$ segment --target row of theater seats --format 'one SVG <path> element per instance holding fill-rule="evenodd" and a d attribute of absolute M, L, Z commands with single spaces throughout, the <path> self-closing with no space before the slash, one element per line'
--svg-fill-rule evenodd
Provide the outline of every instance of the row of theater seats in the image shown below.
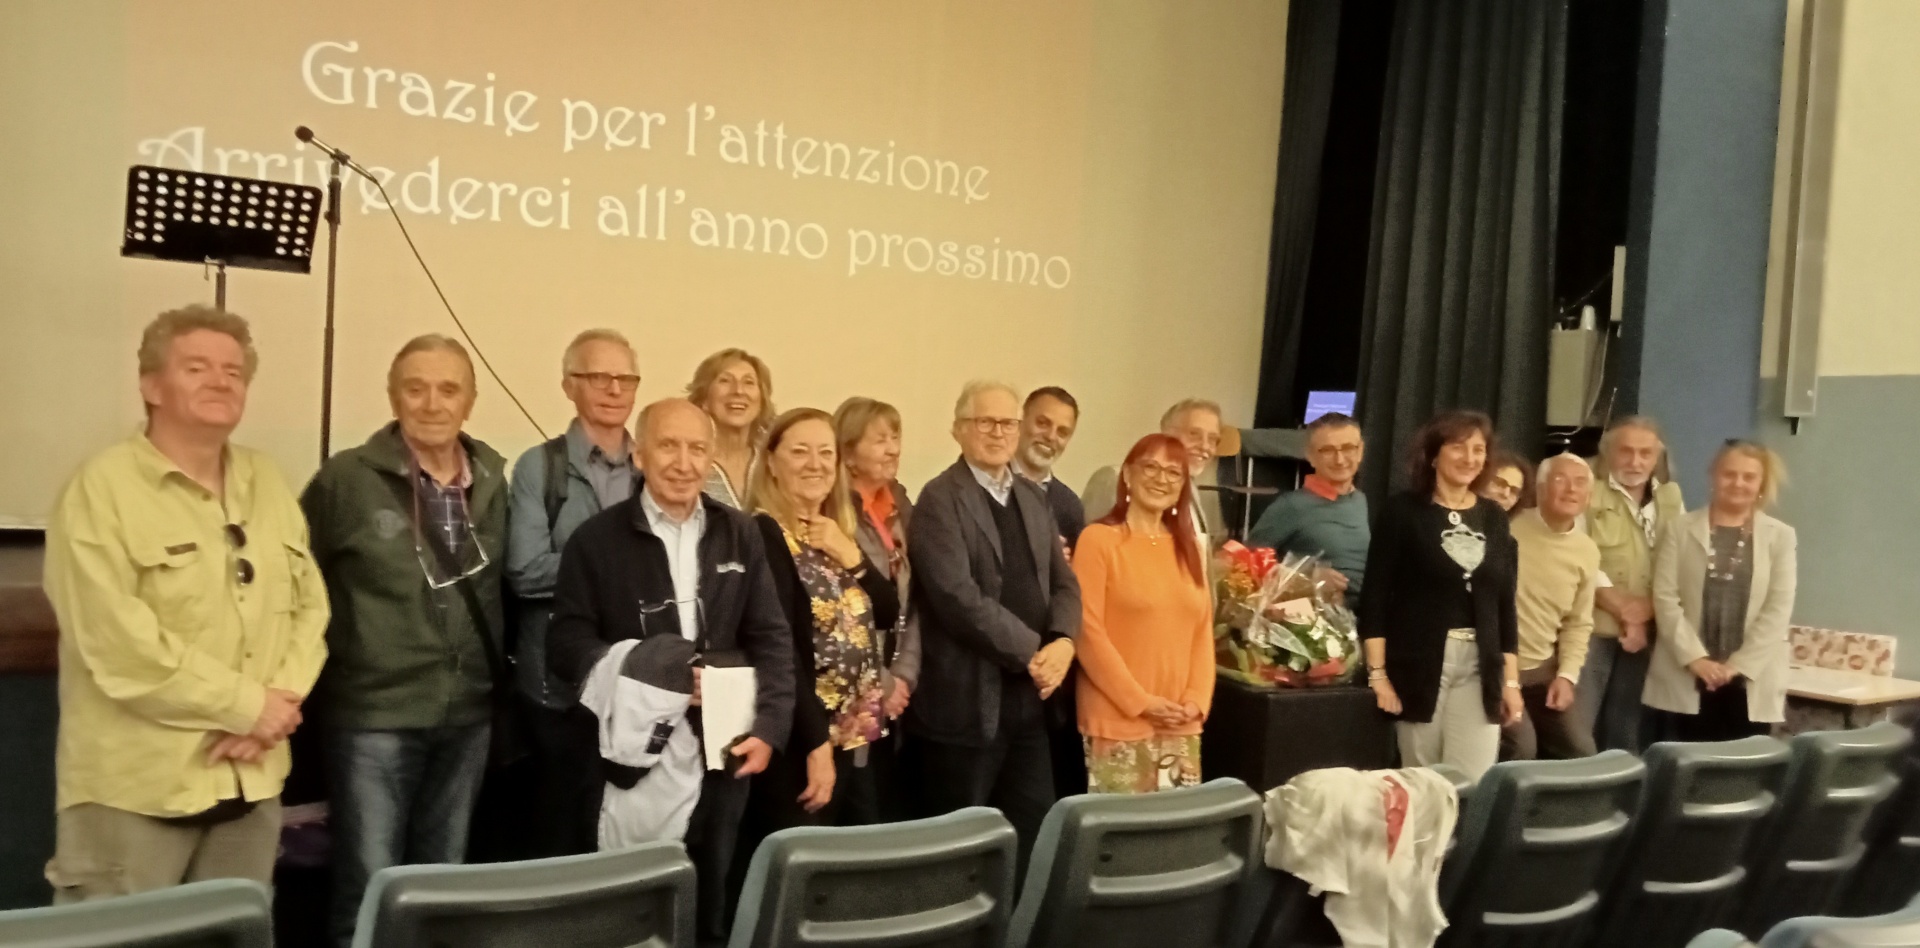
<path fill-rule="evenodd" d="M 1583 760 L 1503 763 L 1469 789 L 1439 894 L 1450 921 L 1442 945 L 1680 947 L 1716 924 L 1757 937 L 1783 919 L 1835 910 L 1859 915 L 1899 907 L 1920 890 L 1920 783 L 1901 762 L 1910 734 L 1891 724 L 1861 730 L 1800 735 L 1790 747 L 1767 737 L 1717 744 L 1656 744 L 1642 760 L 1616 751 Z M 1063 800 L 1050 812 L 1016 902 L 1014 832 L 996 810 L 974 809 L 931 820 L 874 827 L 790 829 L 770 837 L 754 856 L 733 931 L 732 948 L 858 946 L 1237 948 L 1337 945 L 1305 884 L 1262 866 L 1262 799 L 1238 780 L 1217 780 L 1201 787 L 1143 796 L 1078 796 Z M 694 871 L 678 844 L 659 844 L 615 853 L 495 865 L 400 867 L 377 875 L 362 906 L 358 948 L 693 947 Z M 263 948 L 272 942 L 267 891 L 250 883 L 220 882 L 72 907 L 0 913 L 0 945 L 28 948 Z M 1766 948 L 1812 942 L 1762 940 Z"/>
<path fill-rule="evenodd" d="M 1721 925 L 1757 938 L 1786 919 L 1827 913 L 1866 915 L 1898 909 L 1920 892 L 1920 774 L 1903 753 L 1912 739 L 1908 729 L 1885 723 L 1865 729 L 1801 734 L 1790 745 L 1766 736 L 1722 743 L 1654 744 L 1641 759 L 1616 751 L 1576 761 L 1511 762 L 1498 765 L 1474 788 L 1455 780 L 1464 800 L 1455 841 L 1440 876 L 1440 900 L 1450 922 L 1441 945 L 1681 948 L 1702 931 Z M 1252 943 L 1257 948 L 1340 944 L 1302 882 L 1281 875 Z"/>
<path fill-rule="evenodd" d="M 1920 945 L 1920 898 L 1901 911 L 1863 918 L 1813 917 L 1792 919 L 1779 923 L 1755 944 L 1739 933 L 1723 929 L 1714 929 L 1703 933 L 1688 943 L 1688 948 L 1906 948 Z"/>

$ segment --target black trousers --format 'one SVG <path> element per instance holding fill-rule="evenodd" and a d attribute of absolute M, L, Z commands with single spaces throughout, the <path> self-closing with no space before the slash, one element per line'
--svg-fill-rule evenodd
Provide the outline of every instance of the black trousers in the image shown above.
<path fill-rule="evenodd" d="M 582 774 L 598 774 L 598 720 L 592 712 L 576 704 L 560 712 L 525 701 L 523 705 L 532 752 L 529 764 L 534 770 L 532 808 L 524 816 L 530 823 L 531 857 L 536 858 L 592 853 L 597 850 L 600 794 L 596 781 L 582 779 Z"/>
<path fill-rule="evenodd" d="M 1699 714 L 1659 712 L 1665 739 L 1693 742 L 1707 742 L 1724 741 L 1769 734 L 1771 730 L 1771 723 L 1749 721 L 1748 714 L 1747 681 L 1743 677 L 1734 680 L 1714 691 L 1709 691 L 1699 685 L 1700 699 Z"/>
<path fill-rule="evenodd" d="M 1078 724 L 1076 694 L 1078 669 L 1072 669 L 1052 696 L 1044 702 L 1049 739 L 1055 793 L 1061 796 L 1083 794 L 1089 790 L 1085 743 Z"/>
<path fill-rule="evenodd" d="M 696 918 L 699 940 L 702 944 L 727 937 L 740 893 L 740 882 L 745 874 L 732 872 L 748 796 L 748 781 L 730 776 L 723 771 L 709 771 L 703 781 L 700 797 L 690 818 L 685 844 L 696 871 Z"/>
<path fill-rule="evenodd" d="M 971 746 L 924 740 L 915 742 L 922 768 L 922 795 L 930 815 L 940 815 L 971 806 L 990 806 L 1000 809 L 1018 834 L 1020 873 L 1022 877 L 1041 823 L 1056 799 L 1053 777 L 1053 758 L 1043 707 L 1036 690 L 1010 680 L 1004 690 L 998 732 L 983 746 Z"/>

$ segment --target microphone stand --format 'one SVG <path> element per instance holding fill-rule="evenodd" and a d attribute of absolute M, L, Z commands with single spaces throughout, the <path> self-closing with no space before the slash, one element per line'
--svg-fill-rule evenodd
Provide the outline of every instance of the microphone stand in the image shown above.
<path fill-rule="evenodd" d="M 327 208 L 325 216 L 328 233 L 327 264 L 323 347 L 321 419 L 320 426 L 320 460 L 323 465 L 330 456 L 330 443 L 335 332 L 335 308 L 338 252 L 338 234 L 341 217 L 342 170 L 349 159 L 346 154 L 330 149 L 331 166 L 327 192 Z"/>

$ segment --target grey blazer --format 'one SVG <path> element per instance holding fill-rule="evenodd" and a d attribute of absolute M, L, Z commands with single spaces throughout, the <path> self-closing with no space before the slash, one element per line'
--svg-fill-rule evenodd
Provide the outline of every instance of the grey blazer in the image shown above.
<path fill-rule="evenodd" d="M 1710 543 L 1709 510 L 1702 508 L 1663 526 L 1654 559 L 1652 593 L 1657 631 L 1642 702 L 1656 709 L 1689 714 L 1699 714 L 1699 695 L 1688 664 L 1708 655 L 1699 637 L 1698 628 Z M 1729 659 L 1729 664 L 1748 680 L 1748 720 L 1756 723 L 1783 721 L 1789 656 L 1788 629 L 1795 598 L 1797 578 L 1797 536 L 1792 527 L 1764 513 L 1754 513 L 1753 573 L 1742 645 Z"/>
<path fill-rule="evenodd" d="M 1001 539 L 988 504 L 993 502 L 962 459 L 926 485 L 915 506 L 908 548 L 913 574 L 911 599 L 919 624 L 922 663 L 918 684 L 906 716 L 909 730 L 918 736 L 945 743 L 980 746 L 997 736 L 1003 685 L 1032 688 L 1026 666 L 1046 640 L 1062 636 L 1076 640 L 1082 623 L 1079 584 L 1069 565 L 1043 489 L 1021 477 L 1012 478 L 1040 585 L 1049 597 L 1048 629 L 1030 629 L 999 602 L 1003 577 Z"/>

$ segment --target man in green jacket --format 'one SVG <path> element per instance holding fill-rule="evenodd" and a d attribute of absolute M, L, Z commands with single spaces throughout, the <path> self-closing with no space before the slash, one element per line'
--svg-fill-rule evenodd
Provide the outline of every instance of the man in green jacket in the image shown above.
<path fill-rule="evenodd" d="M 471 817 L 487 762 L 494 690 L 505 682 L 501 580 L 508 499 L 503 457 L 461 431 L 476 398 L 473 365 L 463 346 L 448 337 L 428 334 L 406 343 L 392 363 L 387 384 L 396 422 L 326 462 L 302 496 L 318 564 L 326 580 L 333 608 L 327 639 L 330 657 L 318 688 L 327 758 L 335 870 L 331 934 L 342 948 L 348 947 L 364 890 L 372 874 L 390 865 L 463 862 Z"/>
<path fill-rule="evenodd" d="M 1600 750 L 1620 749 L 1639 754 L 1645 742 L 1642 698 L 1654 634 L 1651 594 L 1653 552 L 1660 530 L 1686 513 L 1679 485 L 1668 478 L 1665 448 L 1657 425 L 1650 417 L 1634 416 L 1615 421 L 1602 436 L 1587 520 L 1587 530 L 1601 551 L 1601 587 L 1595 591 L 1594 627 L 1572 710 L 1576 721 L 1593 729 L 1596 744 Z"/>

